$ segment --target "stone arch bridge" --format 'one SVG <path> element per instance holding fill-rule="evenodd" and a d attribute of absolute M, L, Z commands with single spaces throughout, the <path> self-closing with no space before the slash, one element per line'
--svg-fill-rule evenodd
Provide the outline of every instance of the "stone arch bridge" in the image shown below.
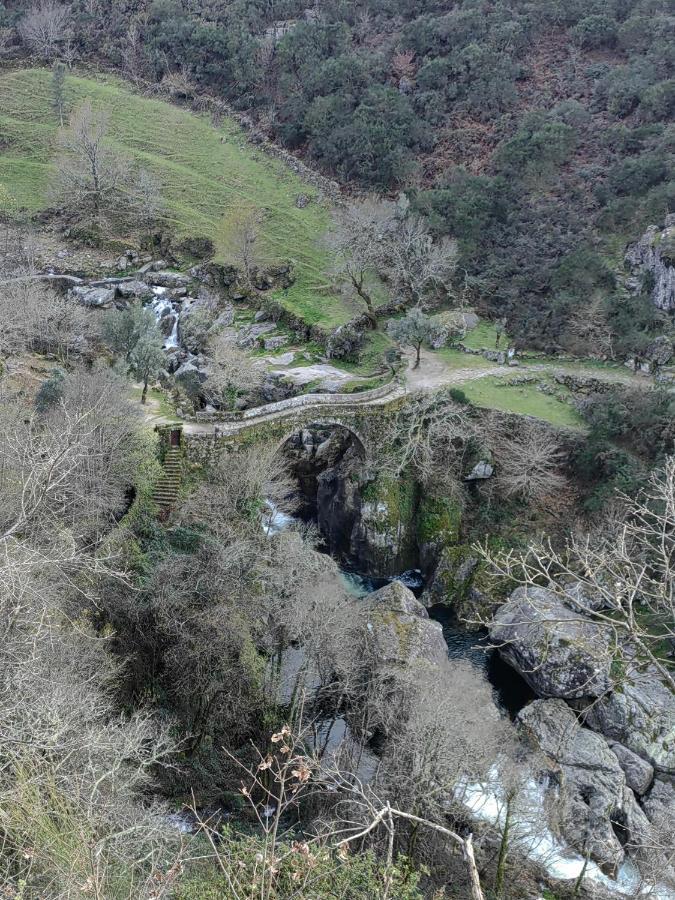
<path fill-rule="evenodd" d="M 327 394 L 303 395 L 249 410 L 236 419 L 211 425 L 187 423 L 184 429 L 188 458 L 195 462 L 205 462 L 213 453 L 222 449 L 246 446 L 263 441 L 277 442 L 280 447 L 295 432 L 311 425 L 343 427 L 352 433 L 362 445 L 366 458 L 370 458 L 382 437 L 383 427 L 389 416 L 405 403 L 406 389 L 402 384 L 396 382 L 355 395 Z"/>

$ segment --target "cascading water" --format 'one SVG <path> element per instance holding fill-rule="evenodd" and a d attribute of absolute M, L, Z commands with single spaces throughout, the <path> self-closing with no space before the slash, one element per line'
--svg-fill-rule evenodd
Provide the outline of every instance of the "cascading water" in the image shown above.
<path fill-rule="evenodd" d="M 512 846 L 517 847 L 519 854 L 541 865 L 552 879 L 563 881 L 576 881 L 583 871 L 585 884 L 594 883 L 609 890 L 618 897 L 647 898 L 654 900 L 674 900 L 675 893 L 665 885 L 645 883 L 637 869 L 630 860 L 626 859 L 619 869 L 615 878 L 608 877 L 593 861 L 586 862 L 584 858 L 563 844 L 550 830 L 545 812 L 545 786 L 531 779 L 524 787 L 522 808 L 528 811 L 523 815 L 516 814 L 510 823 L 510 840 Z M 498 767 L 491 771 L 488 783 L 460 783 L 455 792 L 456 799 L 469 809 L 475 818 L 489 823 L 499 829 L 505 823 L 506 805 Z"/>
<path fill-rule="evenodd" d="M 172 301 L 166 297 L 167 288 L 156 286 L 152 288 L 154 299 L 150 302 L 150 306 L 159 324 L 164 317 L 171 315 L 173 319 L 172 329 L 169 335 L 164 338 L 163 345 L 165 349 L 173 348 L 178 346 L 178 315 L 174 309 Z"/>
<path fill-rule="evenodd" d="M 526 822 L 511 824 L 512 831 L 511 844 L 524 857 L 540 865 L 552 880 L 569 881 L 577 880 L 583 870 L 585 883 L 594 883 L 610 891 L 618 898 L 630 897 L 657 900 L 675 900 L 675 892 L 663 885 L 648 885 L 643 882 L 637 869 L 628 858 L 622 865 L 615 878 L 610 878 L 592 861 L 587 862 L 557 838 L 550 829 L 546 816 L 545 787 L 532 779 L 526 786 L 528 816 Z M 492 685 L 498 705 L 512 716 L 535 696 L 529 688 L 489 645 L 485 632 L 470 632 L 457 626 L 447 608 L 435 606 L 429 614 L 441 623 L 450 659 L 463 659 L 482 669 Z M 487 784 L 466 782 L 458 786 L 455 796 L 475 817 L 498 828 L 503 825 L 506 808 L 498 769 L 494 768 Z M 419 595 L 425 585 L 420 570 L 411 570 L 393 578 L 376 578 L 342 568 L 342 574 L 347 590 L 356 597 L 363 597 L 397 579 Z M 263 517 L 262 525 L 268 535 L 273 536 L 290 527 L 301 524 L 301 520 L 280 510 L 272 501 L 267 500 L 268 511 Z M 348 733 L 345 721 L 340 718 L 333 720 L 325 743 L 334 749 Z M 365 771 L 377 761 L 367 750 L 364 759 Z"/>

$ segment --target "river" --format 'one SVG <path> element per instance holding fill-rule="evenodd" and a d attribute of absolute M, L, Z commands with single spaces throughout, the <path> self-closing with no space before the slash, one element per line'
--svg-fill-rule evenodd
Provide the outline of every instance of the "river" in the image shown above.
<path fill-rule="evenodd" d="M 511 717 L 536 696 L 529 687 L 489 644 L 489 639 L 485 631 L 470 631 L 462 627 L 447 606 L 435 606 L 429 609 L 430 616 L 441 624 L 450 659 L 466 660 L 483 671 L 491 684 L 498 706 Z M 555 836 L 548 825 L 545 809 L 545 786 L 532 780 L 525 786 L 527 819 L 512 823 L 512 845 L 520 855 L 541 866 L 551 879 L 570 882 L 579 878 L 584 866 L 584 859 Z M 650 898 L 654 900 L 675 900 L 675 892 L 663 885 L 644 885 L 634 864 L 628 858 L 620 867 L 616 878 L 610 878 L 593 862 L 588 862 L 584 875 L 585 883 L 592 882 L 610 891 L 617 897 Z M 505 809 L 497 765 L 486 783 L 477 784 L 465 783 L 458 786 L 456 796 L 477 819 L 488 822 L 498 829 L 503 822 Z M 378 578 L 341 567 L 346 589 L 356 597 L 363 597 L 395 580 L 400 580 L 419 597 L 424 590 L 424 579 L 420 570 L 409 570 L 393 578 Z M 267 501 L 268 512 L 263 524 L 268 534 L 275 535 L 301 521 L 275 507 L 271 501 Z M 331 736 L 331 745 L 345 738 L 345 720 L 337 719 L 338 727 Z"/>

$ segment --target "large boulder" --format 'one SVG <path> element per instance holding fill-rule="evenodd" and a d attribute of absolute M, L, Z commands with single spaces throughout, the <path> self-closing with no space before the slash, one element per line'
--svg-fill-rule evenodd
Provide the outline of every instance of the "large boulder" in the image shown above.
<path fill-rule="evenodd" d="M 498 611 L 490 628 L 490 638 L 498 645 L 500 654 L 540 696 L 573 699 L 601 696 L 611 689 L 610 672 L 611 657 L 607 635 L 604 631 L 564 603 L 549 589 L 538 587 L 519 587 L 512 593 L 510 598 Z"/>
<path fill-rule="evenodd" d="M 95 308 L 108 308 L 112 306 L 115 298 L 115 288 L 111 287 L 93 287 L 86 285 L 73 287 L 70 292 L 70 296 L 79 303 L 85 306 Z"/>
<path fill-rule="evenodd" d="M 662 335 L 657 337 L 648 344 L 644 351 L 643 355 L 645 359 L 657 366 L 662 366 L 667 365 L 674 355 L 674 350 L 673 343 L 667 335 Z"/>
<path fill-rule="evenodd" d="M 421 661 L 442 667 L 447 660 L 447 648 L 440 624 L 430 619 L 426 610 L 410 590 L 399 581 L 394 581 L 379 590 L 369 595 L 362 601 L 363 617 L 365 621 L 365 632 L 366 654 L 377 669 L 404 668 Z"/>
<path fill-rule="evenodd" d="M 200 384 L 207 380 L 208 373 L 193 362 L 189 361 L 183 363 L 175 372 L 175 378 L 179 380 L 192 378 L 196 379 Z"/>
<path fill-rule="evenodd" d="M 192 281 L 191 277 L 182 273 L 166 270 L 146 273 L 146 279 L 150 284 L 167 288 L 177 288 L 186 287 L 190 285 Z"/>
<path fill-rule="evenodd" d="M 117 286 L 117 294 L 124 299 L 146 299 L 152 296 L 153 293 L 151 288 L 146 282 L 135 279 L 119 282 Z"/>
<path fill-rule="evenodd" d="M 264 336 L 276 330 L 276 323 L 259 323 L 243 327 L 238 334 L 237 343 L 239 347 L 246 348 L 257 347 Z"/>
<path fill-rule="evenodd" d="M 560 816 L 558 826 L 564 838 L 582 855 L 588 854 L 608 872 L 615 873 L 624 858 L 624 849 L 615 829 L 617 825 L 631 842 L 638 843 L 648 830 L 648 823 L 626 783 L 623 769 L 605 738 L 579 725 L 576 715 L 563 700 L 535 700 L 519 712 L 518 720 L 535 746 L 558 765 L 559 801 L 555 806 Z"/>
<path fill-rule="evenodd" d="M 651 789 L 643 802 L 643 808 L 648 818 L 653 825 L 662 829 L 664 833 L 675 835 L 675 787 L 672 782 L 656 778 Z"/>
<path fill-rule="evenodd" d="M 589 727 L 618 742 L 649 762 L 659 772 L 675 775 L 675 696 L 652 669 L 641 673 L 631 666 L 614 690 L 601 697 L 589 707 L 585 714 L 585 720 Z"/>

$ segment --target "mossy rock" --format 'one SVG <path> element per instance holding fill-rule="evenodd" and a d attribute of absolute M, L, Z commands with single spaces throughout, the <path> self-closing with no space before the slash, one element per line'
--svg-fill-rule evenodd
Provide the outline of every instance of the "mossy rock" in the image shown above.
<path fill-rule="evenodd" d="M 411 526 L 414 519 L 416 504 L 417 486 L 414 480 L 406 477 L 398 478 L 387 476 L 378 476 L 373 480 L 367 483 L 362 490 L 361 495 L 364 502 L 382 511 L 382 515 L 378 517 L 381 523 L 382 530 L 396 530 L 402 527 L 407 528 Z"/>
<path fill-rule="evenodd" d="M 438 498 L 430 496 L 421 497 L 417 517 L 417 533 L 419 543 L 447 546 L 456 544 L 459 539 L 461 524 L 461 511 L 458 504 L 447 498 Z"/>
<path fill-rule="evenodd" d="M 430 591 L 432 602 L 456 606 L 462 604 L 466 599 L 473 585 L 475 571 L 477 563 L 475 554 L 469 545 L 444 546 L 438 563 Z"/>
<path fill-rule="evenodd" d="M 366 570 L 387 574 L 395 574 L 416 564 L 417 555 L 416 525 L 417 485 L 413 479 L 407 478 L 396 479 L 388 476 L 379 476 L 362 487 L 361 495 L 361 516 L 358 526 L 358 532 L 352 535 L 353 550 Z"/>

